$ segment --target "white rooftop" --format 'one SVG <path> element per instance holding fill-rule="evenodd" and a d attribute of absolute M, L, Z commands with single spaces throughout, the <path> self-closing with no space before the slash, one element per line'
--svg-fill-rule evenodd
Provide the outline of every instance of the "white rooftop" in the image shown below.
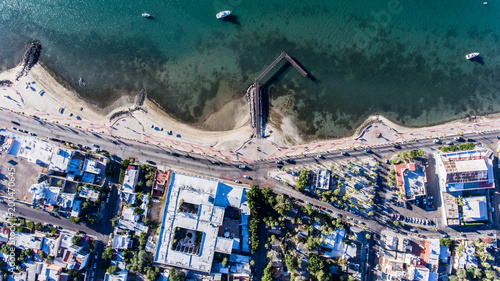
<path fill-rule="evenodd" d="M 101 169 L 97 167 L 97 162 L 94 160 L 92 160 L 86 159 L 84 165 L 84 172 L 86 172 L 94 174 L 100 174 L 101 170 Z"/>
<path fill-rule="evenodd" d="M 475 160 L 471 160 L 457 161 L 456 160 L 455 165 L 457 172 L 476 171 L 487 171 L 487 166 L 485 160 L 481 159 L 473 159 Z"/>
<path fill-rule="evenodd" d="M 488 214 L 487 201 L 486 196 L 477 196 L 473 197 L 466 197 L 462 198 L 464 205 L 462 208 L 463 212 L 464 221 L 468 222 L 488 220 Z"/>
<path fill-rule="evenodd" d="M 106 281 L 126 281 L 128 278 L 128 270 L 123 270 L 114 274 L 110 274 L 106 273 L 104 279 Z"/>
<path fill-rule="evenodd" d="M 124 190 L 128 192 L 134 192 L 135 187 L 138 183 L 139 173 L 140 172 L 139 169 L 127 169 L 125 172 L 124 180 L 123 185 Z"/>
<path fill-rule="evenodd" d="M 213 257 L 215 251 L 231 253 L 232 243 L 228 239 L 221 239 L 217 238 L 218 230 L 224 218 L 224 208 L 227 206 L 234 206 L 239 208 L 243 194 L 243 189 L 238 187 L 224 184 L 211 180 L 175 173 L 172 176 L 170 187 L 167 192 L 165 212 L 160 233 L 157 250 L 155 258 L 155 262 L 168 265 L 209 273 L 211 269 Z M 203 232 L 203 238 L 200 247 L 199 254 L 195 255 L 171 249 L 171 241 L 173 238 L 177 227 Z M 194 214 L 192 213 L 178 212 L 181 200 L 187 203 L 193 204 L 198 206 L 198 212 Z"/>
<path fill-rule="evenodd" d="M 49 170 L 52 170 L 60 172 L 66 172 L 72 155 L 72 151 L 64 150 L 66 149 L 57 148 L 57 149 L 52 155 L 52 157 L 49 164 Z"/>
<path fill-rule="evenodd" d="M 131 239 L 130 235 L 115 235 L 113 241 L 112 249 L 128 249 L 130 245 L 131 241 Z"/>

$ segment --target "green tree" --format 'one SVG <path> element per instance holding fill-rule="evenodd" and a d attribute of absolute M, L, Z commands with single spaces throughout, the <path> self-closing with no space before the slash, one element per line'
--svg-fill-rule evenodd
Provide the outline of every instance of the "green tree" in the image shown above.
<path fill-rule="evenodd" d="M 73 236 L 73 241 L 72 239 L 73 244 L 78 245 L 79 245 L 80 241 L 81 243 L 82 237 L 80 236 Z"/>
<path fill-rule="evenodd" d="M 71 222 L 75 224 L 79 224 L 80 222 L 80 218 L 78 217 L 71 216 L 70 219 Z"/>
<path fill-rule="evenodd" d="M 141 234 L 140 232 L 139 242 L 140 246 L 139 247 L 140 249 L 144 249 L 147 242 L 146 233 L 142 232 Z"/>
<path fill-rule="evenodd" d="M 185 279 L 185 277 L 183 273 L 175 268 L 170 268 L 169 271 L 169 277 L 170 281 L 184 281 Z"/>
<path fill-rule="evenodd" d="M 299 175 L 299 179 L 297 181 L 296 186 L 298 190 L 303 191 L 304 191 L 306 186 L 308 185 L 310 178 L 310 170 L 302 170 Z"/>
<path fill-rule="evenodd" d="M 30 221 L 28 221 L 26 225 L 28 229 L 32 230 L 34 227 L 34 222 Z"/>
<path fill-rule="evenodd" d="M 227 266 L 228 262 L 229 261 L 227 257 L 224 257 L 222 261 L 222 266 L 225 267 Z"/>
<path fill-rule="evenodd" d="M 441 151 L 444 153 L 450 152 L 448 151 L 450 150 L 447 146 L 443 146 L 442 148 L 441 146 Z"/>
<path fill-rule="evenodd" d="M 287 267 L 290 272 L 295 272 L 298 268 L 298 258 L 290 255 L 291 256 L 285 256 L 284 259 L 285 263 Z"/>
<path fill-rule="evenodd" d="M 113 249 L 111 247 L 107 247 L 103 252 L 102 254 L 102 258 L 105 260 L 111 260 L 113 256 Z"/>
<path fill-rule="evenodd" d="M 262 281 L 270 281 L 274 280 L 273 275 L 272 261 L 271 263 L 270 261 L 264 270 L 264 273 L 262 279 Z"/>
<path fill-rule="evenodd" d="M 419 157 L 423 157 L 425 154 L 426 153 L 422 150 L 418 150 L 417 153 Z"/>
<path fill-rule="evenodd" d="M 491 280 L 495 278 L 495 271 L 493 270 L 486 270 L 484 271 L 485 275 L 486 278 Z"/>
<path fill-rule="evenodd" d="M 417 155 L 417 151 L 413 150 L 409 151 L 409 157 L 412 159 L 416 158 Z"/>
<path fill-rule="evenodd" d="M 144 272 L 144 268 L 149 265 L 149 260 L 147 252 L 144 250 L 140 250 L 139 252 L 135 252 L 130 264 L 126 267 L 133 273 L 142 272 Z"/>
<path fill-rule="evenodd" d="M 111 266 L 110 265 L 106 271 L 108 274 L 114 274 L 120 270 L 118 266 L 116 265 L 112 265 Z"/>
<path fill-rule="evenodd" d="M 148 280 L 149 281 L 155 281 L 159 279 L 160 275 L 160 268 L 156 267 L 155 268 L 149 267 L 146 272 L 146 277 Z"/>
<path fill-rule="evenodd" d="M 311 274 L 316 275 L 314 274 L 324 269 L 325 265 L 323 260 L 316 254 L 311 254 L 309 259 L 308 272 Z"/>
<path fill-rule="evenodd" d="M 138 215 L 139 216 L 143 214 L 144 212 L 144 210 L 143 209 L 139 207 L 135 207 L 134 210 L 134 214 Z"/>
<path fill-rule="evenodd" d="M 462 279 L 466 279 L 467 277 L 467 273 L 465 269 L 461 269 L 457 270 L 457 276 Z"/>
<path fill-rule="evenodd" d="M 43 229 L 43 225 L 40 223 L 36 223 L 35 228 L 38 232 L 39 231 Z"/>
<path fill-rule="evenodd" d="M 446 246 L 451 248 L 453 245 L 453 240 L 450 238 L 440 238 L 440 245 L 442 246 Z"/>

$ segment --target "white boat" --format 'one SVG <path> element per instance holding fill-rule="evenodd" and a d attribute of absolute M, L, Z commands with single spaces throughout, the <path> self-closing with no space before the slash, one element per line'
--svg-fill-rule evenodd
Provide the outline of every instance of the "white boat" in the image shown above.
<path fill-rule="evenodd" d="M 231 14 L 232 11 L 226 10 L 227 11 L 222 11 L 216 14 L 216 18 L 219 19 L 224 18 Z"/>
<path fill-rule="evenodd" d="M 465 57 L 468 61 L 469 60 L 476 57 L 480 55 L 480 53 L 476 52 L 475 53 L 471 53 L 466 55 Z"/>
<path fill-rule="evenodd" d="M 151 15 L 147 13 L 142 13 L 142 17 L 149 18 L 151 17 Z"/>

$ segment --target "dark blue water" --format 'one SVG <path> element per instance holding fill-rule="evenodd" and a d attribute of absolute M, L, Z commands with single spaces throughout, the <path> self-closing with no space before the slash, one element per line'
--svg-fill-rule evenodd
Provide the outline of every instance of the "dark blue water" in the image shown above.
<path fill-rule="evenodd" d="M 284 50 L 309 71 L 313 79 L 304 78 L 293 68 L 280 69 L 281 64 L 266 77 L 273 108 L 290 116 L 307 137 L 336 137 L 348 134 L 370 114 L 380 113 L 398 122 L 412 126 L 423 126 L 466 116 L 500 111 L 499 75 L 500 4 L 493 1 L 486 5 L 479 1 L 398 1 L 394 0 L 350 1 L 241 1 L 151 1 L 89 0 L 85 1 L 41 0 L 9 0 L 0 3 L 0 68 L 5 69 L 17 64 L 25 44 L 34 39 L 40 40 L 44 48 L 41 61 L 76 88 L 79 76 L 85 77 L 87 87 L 80 89 L 82 97 L 104 108 L 122 95 L 134 95 L 142 88 L 170 114 L 180 120 L 201 126 L 205 118 L 225 102 L 242 96 L 253 79 Z M 229 23 L 215 20 L 216 12 L 231 9 L 235 17 Z M 474 62 L 466 61 L 464 55 L 480 51 L 482 60 Z M 143 12 L 151 13 L 155 19 L 150 20 L 140 17 Z"/>

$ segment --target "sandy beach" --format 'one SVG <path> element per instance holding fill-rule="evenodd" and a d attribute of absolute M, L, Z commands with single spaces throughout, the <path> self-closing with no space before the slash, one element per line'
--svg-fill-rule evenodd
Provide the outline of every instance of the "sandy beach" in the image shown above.
<path fill-rule="evenodd" d="M 425 137 L 437 136 L 448 129 L 452 130 L 461 126 L 466 130 L 476 130 L 471 124 L 494 122 L 500 121 L 500 114 L 458 120 L 431 127 L 419 128 L 408 128 L 395 123 L 381 115 L 370 116 L 356 131 L 352 136 L 339 139 L 319 140 L 305 144 L 297 128 L 286 114 L 274 108 L 271 109 L 269 121 L 266 127 L 266 139 L 257 140 L 252 138 L 253 130 L 249 124 L 249 108 L 245 97 L 228 102 L 206 119 L 203 125 L 214 129 L 231 126 L 232 130 L 220 131 L 204 131 L 182 123 L 168 115 L 152 101 L 146 98 L 143 103 L 138 104 L 136 97 L 124 96 L 103 110 L 93 104 L 84 101 L 75 90 L 68 87 L 41 64 L 36 64 L 29 73 L 16 81 L 15 78 L 21 66 L 0 73 L 0 80 L 10 80 L 14 84 L 1 90 L 5 93 L 1 98 L 3 107 L 16 112 L 29 112 L 46 120 L 80 127 L 84 129 L 107 133 L 117 137 L 147 142 L 174 146 L 180 142 L 190 144 L 175 148 L 194 151 L 198 153 L 206 153 L 203 147 L 224 152 L 245 155 L 249 160 L 290 155 L 294 152 L 309 153 L 338 149 L 343 146 L 353 146 L 374 145 L 388 141 L 393 141 L 413 139 L 414 134 Z M 377 139 L 375 135 L 382 132 L 390 138 L 383 140 Z"/>

